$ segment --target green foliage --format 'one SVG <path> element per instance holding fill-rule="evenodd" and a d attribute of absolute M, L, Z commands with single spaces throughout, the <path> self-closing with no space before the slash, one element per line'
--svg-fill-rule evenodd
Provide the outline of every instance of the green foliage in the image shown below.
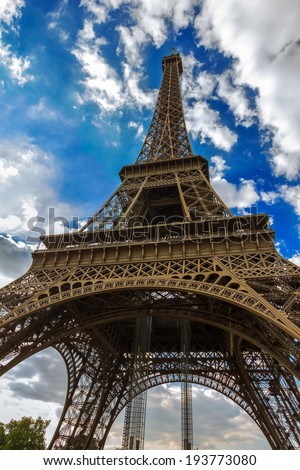
<path fill-rule="evenodd" d="M 0 449 L 2 449 L 5 444 L 6 439 L 5 430 L 5 425 L 2 423 L 0 423 Z"/>
<path fill-rule="evenodd" d="M 19 420 L 12 419 L 9 423 L 6 424 L 0 423 L 0 450 L 42 450 L 46 448 L 45 437 L 45 431 L 50 422 L 49 420 L 44 420 L 39 417 L 35 420 L 30 417 L 24 417 Z"/>

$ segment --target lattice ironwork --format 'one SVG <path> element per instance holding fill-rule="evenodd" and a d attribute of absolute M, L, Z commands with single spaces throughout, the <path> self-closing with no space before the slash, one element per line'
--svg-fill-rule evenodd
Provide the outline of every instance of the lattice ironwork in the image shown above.
<path fill-rule="evenodd" d="M 190 358 L 191 334 L 190 321 L 183 319 L 185 320 L 181 320 L 181 349 L 183 353 L 182 364 L 182 373 L 184 378 L 181 384 L 181 428 L 182 450 L 189 450 L 193 449 L 193 425 L 192 392 L 192 385 L 189 381 L 189 364 Z"/>
<path fill-rule="evenodd" d="M 134 363 L 131 370 L 130 385 L 132 398 L 125 411 L 125 416 L 123 434 L 122 447 L 123 449 L 140 450 L 144 449 L 144 441 L 146 412 L 147 392 L 146 390 L 140 393 L 136 396 L 135 388 L 141 376 L 147 375 L 147 355 L 150 348 L 152 317 L 139 317 L 135 323 L 135 330 L 133 346 L 134 359 Z"/>
<path fill-rule="evenodd" d="M 273 234 L 266 214 L 234 216 L 210 185 L 207 159 L 193 155 L 185 126 L 180 90 L 181 60 L 179 55 L 173 54 L 163 59 L 163 78 L 152 122 L 144 144 L 135 164 L 126 166 L 120 171 L 121 184 L 112 196 L 78 233 L 42 237 L 45 248 L 34 252 L 32 265 L 28 272 L 0 290 L 0 371 L 1 375 L 37 352 L 51 346 L 60 351 L 68 371 L 68 386 L 64 408 L 50 447 L 54 449 L 102 449 L 115 419 L 124 408 L 128 409 L 124 436 L 142 444 L 147 390 L 152 387 L 169 382 L 182 382 L 182 429 L 183 447 L 192 447 L 192 416 L 191 383 L 212 387 L 231 399 L 247 412 L 260 428 L 274 449 L 300 449 L 299 416 L 299 392 L 294 379 L 300 379 L 300 268 L 276 253 Z M 136 325 L 151 324 L 151 328 L 142 329 Z"/>
<path fill-rule="evenodd" d="M 159 160 L 189 157 L 193 155 L 185 123 L 179 79 L 182 73 L 182 63 L 179 54 L 174 54 L 164 58 L 162 63 L 164 73 L 152 121 L 147 136 L 136 162 L 151 162 Z"/>

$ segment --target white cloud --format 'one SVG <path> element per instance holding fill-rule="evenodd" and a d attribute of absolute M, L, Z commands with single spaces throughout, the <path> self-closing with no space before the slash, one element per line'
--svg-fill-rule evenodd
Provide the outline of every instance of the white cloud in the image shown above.
<path fill-rule="evenodd" d="M 217 91 L 220 98 L 224 99 L 227 103 L 234 114 L 237 124 L 243 125 L 245 127 L 251 126 L 254 122 L 254 118 L 256 114 L 254 110 L 250 108 L 249 100 L 247 98 L 246 93 L 244 87 L 235 82 L 234 72 L 227 71 L 221 75 L 217 79 L 218 83 L 218 87 Z"/>
<path fill-rule="evenodd" d="M 290 261 L 299 266 L 300 266 L 300 254 L 298 253 L 294 255 L 290 258 L 289 259 Z"/>
<path fill-rule="evenodd" d="M 1 273 L 0 274 L 0 288 L 6 285 L 12 281 L 14 280 L 15 276 L 10 277 L 5 275 Z"/>
<path fill-rule="evenodd" d="M 300 185 L 294 186 L 282 185 L 280 188 L 280 193 L 284 201 L 291 205 L 292 205 L 293 209 L 295 210 L 296 214 L 300 216 Z"/>
<path fill-rule="evenodd" d="M 0 287 L 10 282 L 26 272 L 30 266 L 32 260 L 31 255 L 32 251 L 32 247 L 21 241 L 16 241 L 12 236 L 8 236 L 0 235 Z"/>
<path fill-rule="evenodd" d="M 270 191 L 264 192 L 266 191 L 261 191 L 260 196 L 261 194 L 261 200 L 267 204 L 273 204 L 277 201 L 280 196 L 280 195 L 278 192 L 274 191 Z"/>
<path fill-rule="evenodd" d="M 184 72 L 182 78 L 182 84 L 181 82 L 183 99 L 187 103 L 190 101 L 196 101 L 206 99 L 212 95 L 217 83 L 215 75 L 213 75 L 202 69 L 203 64 L 197 60 L 194 56 L 192 52 L 187 55 L 181 54 L 183 65 Z"/>
<path fill-rule="evenodd" d="M 22 58 L 24 57 L 19 57 L 12 53 L 9 46 L 4 44 L 1 38 L 1 33 L 0 35 L 0 60 L 7 69 L 12 79 L 20 85 L 24 85 L 25 83 L 34 79 L 33 75 L 27 74 L 27 72 L 30 67 L 30 60 L 28 57 Z"/>
<path fill-rule="evenodd" d="M 218 156 L 212 156 L 210 160 L 211 160 L 212 165 L 210 168 L 210 175 L 212 179 L 216 180 L 222 178 L 226 169 L 230 169 L 229 168 L 226 164 L 226 162 L 222 157 Z"/>
<path fill-rule="evenodd" d="M 136 130 L 136 138 L 140 139 L 144 138 L 144 128 L 143 124 L 136 123 L 136 122 L 131 121 L 128 123 L 128 127 L 131 128 L 135 128 Z"/>
<path fill-rule="evenodd" d="M 13 233 L 18 236 L 25 238 L 29 231 L 28 224 L 29 219 L 38 215 L 47 219 L 49 206 L 55 207 L 56 216 L 61 216 L 70 217 L 73 215 L 70 207 L 59 200 L 55 188 L 59 185 L 60 174 L 55 163 L 55 158 L 45 152 L 40 148 L 32 143 L 25 137 L 16 137 L 14 141 L 6 140 L 0 141 L 0 159 L 1 165 L 4 171 L 0 187 L 0 200 L 4 202 L 0 208 L 0 228 L 3 233 Z M 46 230 L 46 219 L 44 226 Z"/>
<path fill-rule="evenodd" d="M 18 169 L 11 165 L 9 164 L 11 163 L 7 162 L 0 160 L 0 182 L 2 183 L 6 181 L 9 178 L 18 174 Z"/>
<path fill-rule="evenodd" d="M 154 43 L 155 47 L 160 47 L 168 37 L 168 22 L 171 21 L 176 32 L 192 23 L 196 0 L 168 0 L 164 2 L 157 0 L 106 0 L 102 2 L 95 0 L 81 0 L 80 6 L 84 8 L 88 14 L 83 28 L 78 37 L 77 45 L 73 52 L 80 63 L 86 77 L 84 81 L 85 89 L 85 99 L 90 100 L 98 104 L 102 112 L 108 112 L 121 109 L 124 105 L 153 108 L 156 91 L 144 92 L 139 84 L 143 76 L 142 72 L 143 58 L 141 50 L 147 43 Z M 116 28 L 120 36 L 120 43 L 118 49 L 119 54 L 124 54 L 126 60 L 123 64 L 123 77 L 119 76 L 115 70 L 108 64 L 100 50 L 101 43 L 96 44 L 96 37 L 94 31 L 94 25 L 109 21 L 109 13 L 122 6 L 126 9 L 132 24 L 120 25 Z"/>
<path fill-rule="evenodd" d="M 85 99 L 95 102 L 103 112 L 109 112 L 114 111 L 122 106 L 125 102 L 122 82 L 119 78 L 116 72 L 105 60 L 100 51 L 100 46 L 107 42 L 102 38 L 96 38 L 92 22 L 86 20 L 83 28 L 79 33 L 76 46 L 72 52 L 80 63 L 85 76 L 83 83 L 85 90 Z"/>
<path fill-rule="evenodd" d="M 194 139 L 199 139 L 201 143 L 205 142 L 208 138 L 216 147 L 224 150 L 229 151 L 237 140 L 237 135 L 226 126 L 222 124 L 220 115 L 217 111 L 213 110 L 207 100 L 211 98 L 217 85 L 217 77 L 201 70 L 201 63 L 196 60 L 191 52 L 188 56 L 182 56 L 184 70 L 184 74 L 182 80 L 182 89 L 184 104 L 187 129 L 191 134 Z"/>
<path fill-rule="evenodd" d="M 0 231 L 3 232 L 8 232 L 13 233 L 22 227 L 22 220 L 20 217 L 10 214 L 5 217 L 0 217 Z"/>
<path fill-rule="evenodd" d="M 24 6 L 25 4 L 25 0 L 1 0 L 0 7 L 0 20 L 2 21 L 8 25 L 12 25 L 13 22 L 15 18 L 17 18 L 21 16 L 21 10 Z"/>
<path fill-rule="evenodd" d="M 122 6 L 126 6 L 132 18 L 152 39 L 158 48 L 166 39 L 167 31 L 167 20 L 171 20 L 176 31 L 186 27 L 193 21 L 194 8 L 199 5 L 197 0 L 164 0 L 163 2 L 160 0 L 101 0 L 81 0 L 80 5 L 93 15 L 95 21 L 100 24 L 107 20 L 110 11 L 118 9 Z"/>
<path fill-rule="evenodd" d="M 256 186 L 254 181 L 241 178 L 238 185 L 231 183 L 224 178 L 224 171 L 229 168 L 223 158 L 219 156 L 214 156 L 210 159 L 212 163 L 211 168 L 211 184 L 228 207 L 240 209 L 240 210 L 248 208 L 257 203 L 260 198 L 256 190 Z"/>
<path fill-rule="evenodd" d="M 143 75 L 140 72 L 136 71 L 127 64 L 124 64 L 124 75 L 126 91 L 127 101 L 127 105 L 136 106 L 140 109 L 144 107 L 148 109 L 154 107 L 157 94 L 156 90 L 148 92 L 143 91 L 139 86 L 139 83 Z"/>
<path fill-rule="evenodd" d="M 9 44 L 6 44 L 3 38 L 5 30 L 4 28 L 0 33 L 0 61 L 7 69 L 12 79 L 21 86 L 35 77 L 27 73 L 30 66 L 30 57 L 19 57 L 11 51 Z M 6 26 L 16 32 L 14 25 L 16 19 L 20 18 L 22 8 L 25 4 L 25 0 L 2 0 L 0 6 L 0 21 L 6 24 Z"/>
<path fill-rule="evenodd" d="M 281 239 L 282 240 L 277 240 L 275 243 L 275 247 L 279 254 L 281 254 L 283 257 L 282 250 L 286 250 L 286 245 L 285 241 Z"/>
<path fill-rule="evenodd" d="M 277 187 L 277 191 L 266 191 L 268 192 L 262 191 L 260 194 L 262 201 L 268 204 L 274 204 L 279 199 L 283 199 L 287 204 L 291 205 L 296 214 L 300 217 L 300 185 L 293 186 L 285 184 L 286 185 L 280 185 Z"/>
<path fill-rule="evenodd" d="M 98 23 L 102 23 L 106 20 L 107 16 L 107 13 L 108 9 L 105 1 L 101 4 L 96 0 L 81 0 L 80 5 L 81 7 L 85 7 L 89 13 L 92 13 L 94 17 L 94 21 Z"/>
<path fill-rule="evenodd" d="M 248 180 L 240 179 L 240 183 L 238 185 L 228 182 L 226 179 L 222 178 L 220 179 L 215 179 L 211 181 L 212 185 L 216 191 L 226 204 L 228 206 L 232 208 L 243 209 L 249 208 L 258 202 L 259 196 L 256 190 L 255 183 L 253 180 Z"/>
<path fill-rule="evenodd" d="M 182 28 L 186 27 L 193 22 L 194 8 L 197 3 L 195 0 L 167 0 L 163 2 L 156 0 L 135 0 L 129 3 L 128 10 L 133 24 L 129 25 L 119 25 L 117 29 L 120 35 L 120 44 L 118 48 L 118 54 L 124 53 L 126 61 L 123 65 L 124 69 L 124 75 L 128 96 L 132 101 L 133 106 L 137 104 L 140 108 L 144 106 L 148 108 L 153 107 L 156 93 L 152 92 L 147 93 L 141 90 L 139 83 L 142 78 L 141 72 L 144 60 L 142 49 L 149 43 L 153 44 L 158 48 L 168 39 L 169 28 L 168 22 L 171 22 L 176 34 Z M 118 2 L 118 7 L 121 3 L 122 2 Z M 128 4 L 125 0 L 124 4 Z"/>
<path fill-rule="evenodd" d="M 67 375 L 65 365 L 59 353 L 51 347 L 24 361 L 6 374 L 1 380 L 2 381 L 0 395 L 1 402 L 0 419 L 1 422 L 8 422 L 12 419 L 19 419 L 24 416 L 32 416 L 34 419 L 40 416 L 44 419 L 50 419 L 51 421 L 46 433 L 46 440 L 49 442 L 55 430 L 65 397 L 67 382 Z"/>
<path fill-rule="evenodd" d="M 54 108 L 48 104 L 46 98 L 42 96 L 36 104 L 33 104 L 28 107 L 26 113 L 28 117 L 32 120 L 42 120 L 58 122 L 62 120 L 62 118 L 57 109 Z M 67 123 L 65 117 L 64 120 L 64 127 Z"/>
<path fill-rule="evenodd" d="M 12 77 L 19 85 L 23 85 L 27 82 L 33 80 L 33 75 L 29 75 L 26 73 L 30 66 L 30 61 L 28 57 L 22 58 L 24 57 L 18 57 L 12 54 L 9 54 L 8 59 L 9 60 L 5 61 L 5 62 L 10 72 Z"/>
<path fill-rule="evenodd" d="M 204 0 L 202 10 L 195 21 L 195 25 L 200 42 L 206 47 L 216 47 L 220 49 L 226 54 L 235 58 L 233 65 L 234 72 L 237 82 L 248 85 L 259 92 L 256 100 L 258 115 L 261 125 L 270 128 L 273 132 L 273 143 L 271 151 L 271 162 L 276 176 L 283 175 L 290 180 L 297 178 L 300 170 L 300 144 L 298 131 L 300 124 L 300 89 L 298 84 L 300 72 L 300 54 L 299 33 L 300 11 L 298 0 L 267 0 L 263 2 L 256 0 L 250 2 L 246 0 L 225 0 L 221 2 L 217 0 Z"/>
<path fill-rule="evenodd" d="M 277 193 L 271 192 L 258 194 L 256 187 L 256 182 L 242 178 L 241 177 L 238 184 L 230 183 L 224 176 L 225 173 L 229 168 L 224 159 L 220 156 L 214 155 L 216 156 L 211 157 L 210 173 L 212 186 L 228 207 L 241 210 L 249 208 L 260 200 L 260 195 L 265 202 L 273 202 L 274 194 L 278 197 Z"/>
<path fill-rule="evenodd" d="M 132 67 L 127 63 L 123 63 L 123 72 L 124 76 L 120 78 L 119 74 L 113 67 L 109 65 L 101 51 L 101 47 L 107 44 L 106 39 L 96 37 L 94 29 L 95 23 L 91 20 L 85 20 L 83 29 L 79 32 L 76 46 L 73 50 L 73 53 L 81 65 L 84 76 L 82 83 L 85 89 L 83 101 L 91 101 L 97 104 L 100 109 L 100 114 L 121 111 L 124 106 L 152 107 L 154 103 L 156 92 L 144 92 L 139 86 L 139 82 L 142 77 L 141 72 Z"/>
<path fill-rule="evenodd" d="M 199 3 L 195 0 L 166 0 L 162 2 L 161 0 L 133 0 L 131 3 L 131 14 L 140 28 L 144 30 L 147 35 L 151 38 L 156 47 L 160 47 L 165 41 L 167 39 L 168 31 L 167 20 L 171 21 L 173 25 L 175 32 L 177 32 L 182 28 L 186 28 L 193 20 L 194 7 Z"/>
<path fill-rule="evenodd" d="M 120 35 L 120 42 L 123 47 L 119 46 L 118 50 L 119 54 L 123 49 L 127 62 L 133 66 L 141 66 L 143 62 L 143 58 L 140 51 L 141 47 L 145 45 L 149 39 L 143 29 L 136 25 L 131 27 L 127 27 L 123 25 L 119 25 L 117 29 Z"/>
<path fill-rule="evenodd" d="M 219 112 L 211 109 L 207 103 L 203 101 L 204 102 L 196 102 L 185 111 L 186 123 L 188 129 L 194 139 L 200 138 L 200 142 L 204 143 L 207 139 L 213 143 L 218 148 L 229 151 L 237 140 L 237 136 L 228 128 L 221 123 Z"/>
<path fill-rule="evenodd" d="M 62 26 L 62 22 L 61 21 L 63 17 L 66 10 L 65 10 L 68 5 L 68 0 L 61 0 L 56 8 L 52 11 L 48 13 L 48 17 L 50 18 L 48 25 L 48 29 L 57 31 L 58 35 L 59 38 L 61 42 L 66 42 L 70 37 L 69 32 Z"/>

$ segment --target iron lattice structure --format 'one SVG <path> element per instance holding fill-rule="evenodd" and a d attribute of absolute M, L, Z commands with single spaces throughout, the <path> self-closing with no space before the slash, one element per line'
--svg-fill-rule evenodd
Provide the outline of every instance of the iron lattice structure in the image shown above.
<path fill-rule="evenodd" d="M 120 172 L 121 184 L 110 198 L 78 233 L 48 236 L 43 238 L 44 248 L 33 253 L 33 263 L 28 272 L 1 290 L 1 375 L 30 356 L 50 346 L 56 348 L 64 359 L 68 372 L 68 388 L 63 412 L 50 446 L 54 449 L 102 449 L 114 420 L 127 404 L 140 412 L 139 418 L 133 419 L 130 409 L 127 414 L 127 428 L 134 427 L 136 436 L 144 418 L 145 394 L 150 387 L 171 382 L 183 382 L 184 394 L 188 395 L 190 384 L 199 384 L 215 389 L 231 399 L 249 414 L 261 429 L 273 449 L 296 449 L 300 448 L 299 393 L 295 380 L 300 378 L 299 344 L 300 336 L 300 268 L 278 254 L 274 246 L 274 233 L 269 227 L 267 214 L 234 216 L 211 187 L 207 159 L 193 154 L 185 125 L 180 88 L 181 58 L 176 53 L 163 58 L 163 77 L 153 118 L 144 144 L 135 164 L 125 166 Z M 192 413 L 187 410 L 181 422 L 188 440 L 192 426 L 185 421 Z M 132 403 L 140 394 L 143 403 L 137 406 Z M 189 409 L 191 402 L 187 396 L 182 403 Z M 148 325 L 141 334 L 139 325 Z"/>
<path fill-rule="evenodd" d="M 131 389 L 130 391 L 132 396 L 131 400 L 127 406 L 125 412 L 125 416 L 123 433 L 122 448 L 127 450 L 139 450 L 144 449 L 144 442 L 145 424 L 146 412 L 147 390 L 144 391 L 135 396 L 135 388 L 140 378 L 144 374 L 145 368 L 144 364 L 147 360 L 147 354 L 150 348 L 151 334 L 151 328 L 152 320 L 151 316 L 145 317 L 136 318 L 135 332 L 133 344 L 134 362 L 130 377 Z"/>

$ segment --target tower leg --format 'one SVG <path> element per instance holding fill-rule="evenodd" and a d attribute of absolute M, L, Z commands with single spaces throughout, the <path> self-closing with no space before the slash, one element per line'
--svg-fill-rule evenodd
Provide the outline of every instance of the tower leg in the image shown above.
<path fill-rule="evenodd" d="M 187 320 L 181 320 L 181 348 L 183 353 L 182 364 L 182 370 L 183 380 L 181 383 L 181 423 L 182 445 L 182 450 L 191 450 L 193 447 L 193 424 L 192 401 L 192 384 L 188 381 L 189 365 L 190 343 L 190 322 Z"/>
<path fill-rule="evenodd" d="M 242 353 L 240 349 L 241 341 L 239 341 L 238 350 L 239 366 L 242 379 L 251 396 L 257 411 L 257 423 L 261 428 L 264 434 L 269 441 L 272 448 L 286 450 L 300 448 L 300 408 L 299 393 L 293 376 L 287 371 L 275 360 L 267 354 L 261 351 L 253 350 L 245 351 Z"/>
<path fill-rule="evenodd" d="M 103 448 L 110 428 L 119 411 L 119 404 L 125 392 L 129 376 L 123 354 L 116 358 L 114 354 L 95 349 L 82 340 L 79 344 L 74 341 L 57 348 L 64 357 L 68 369 L 69 383 L 67 397 L 62 416 L 49 447 L 53 449 L 99 449 Z"/>
<path fill-rule="evenodd" d="M 126 406 L 123 432 L 122 447 L 124 449 L 139 450 L 144 449 L 144 439 L 146 412 L 147 392 L 146 390 L 140 393 L 136 396 L 136 384 L 140 377 L 147 373 L 147 367 L 146 354 L 149 350 L 151 337 L 151 317 L 141 317 L 136 320 L 133 348 L 134 358 L 134 364 L 132 372 L 130 388 L 130 393 L 132 397 L 131 402 Z"/>

